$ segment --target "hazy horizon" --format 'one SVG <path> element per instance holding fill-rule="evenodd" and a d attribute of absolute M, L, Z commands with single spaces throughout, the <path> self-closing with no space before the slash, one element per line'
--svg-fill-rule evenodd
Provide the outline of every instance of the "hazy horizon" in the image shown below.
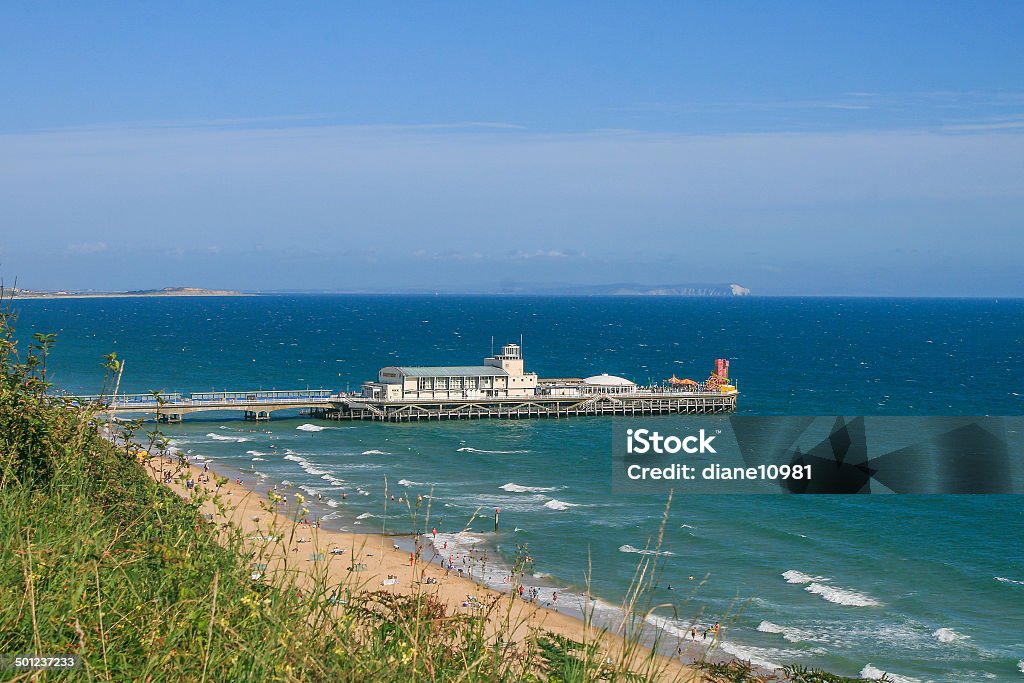
<path fill-rule="evenodd" d="M 558 5 L 359 8 L 316 4 L 300 7 L 91 7 L 60 3 L 0 9 L 0 84 L 11 106 L 0 109 L 0 277 L 30 289 L 135 290 L 179 286 L 245 290 L 495 290 L 510 283 L 591 286 L 612 284 L 739 283 L 759 295 L 923 296 L 1024 296 L 1024 53 L 1019 49 L 1024 6 L 1017 4 L 910 3 L 894 7 L 881 3 L 765 7 L 752 2 L 713 7 Z"/>

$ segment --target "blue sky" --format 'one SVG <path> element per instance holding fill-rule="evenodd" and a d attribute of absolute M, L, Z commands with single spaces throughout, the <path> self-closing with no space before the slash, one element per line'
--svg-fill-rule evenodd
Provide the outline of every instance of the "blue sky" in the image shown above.
<path fill-rule="evenodd" d="M 394 5 L 236 3 L 213 8 L 202 4 L 5 4 L 0 18 L 0 275 L 28 287 L 108 289 L 187 285 L 252 289 L 489 288 L 519 283 L 740 282 L 763 294 L 1024 296 L 1024 6 L 1020 3 L 562 3 Z"/>

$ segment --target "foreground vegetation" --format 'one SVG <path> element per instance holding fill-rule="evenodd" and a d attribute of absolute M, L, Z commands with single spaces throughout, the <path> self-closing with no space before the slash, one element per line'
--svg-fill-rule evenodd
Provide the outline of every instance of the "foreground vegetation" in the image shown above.
<path fill-rule="evenodd" d="M 338 604 L 339 587 L 323 585 L 302 593 L 284 576 L 261 583 L 251 580 L 252 556 L 239 533 L 215 528 L 200 514 L 198 502 L 187 502 L 151 479 L 129 448 L 118 448 L 98 436 L 90 410 L 66 404 L 49 393 L 45 365 L 55 337 L 37 334 L 21 361 L 14 339 L 14 318 L 0 293 L 0 549 L 0 654 L 77 654 L 83 663 L 77 672 L 46 672 L 45 678 L 159 681 L 521 681 L 654 680 L 663 677 L 656 660 L 631 642 L 621 662 L 601 659 L 596 646 L 537 631 L 514 647 L 506 647 L 516 623 L 488 636 L 482 617 L 452 613 L 427 595 L 399 596 L 381 592 L 351 591 L 346 605 Z M 781 672 L 769 678 L 741 664 L 704 665 L 708 681 L 851 681 L 818 672 Z M 108 380 L 119 369 L 113 357 L 107 359 Z M 29 673 L 0 672 L 0 677 L 31 677 Z M 643 567 L 640 577 L 653 576 L 653 568 Z M 642 592 L 639 585 L 632 605 L 638 604 Z"/>

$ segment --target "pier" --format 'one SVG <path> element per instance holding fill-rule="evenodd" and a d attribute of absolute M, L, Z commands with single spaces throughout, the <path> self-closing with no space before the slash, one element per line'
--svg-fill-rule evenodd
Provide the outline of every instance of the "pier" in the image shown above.
<path fill-rule="evenodd" d="M 203 392 L 187 395 L 172 393 L 156 397 L 152 394 L 128 394 L 115 397 L 83 396 L 68 397 L 76 404 L 93 406 L 100 412 L 115 415 L 144 415 L 168 423 L 179 423 L 186 414 L 213 411 L 239 411 L 246 420 L 261 421 L 270 419 L 272 413 L 283 410 L 297 410 L 316 418 L 335 420 L 402 422 L 477 419 L 567 418 L 581 416 L 618 415 L 698 414 L 733 412 L 736 408 L 738 391 L 639 391 L 631 393 L 598 393 L 586 396 L 552 396 L 513 397 L 433 400 L 412 399 L 388 401 L 322 389 L 291 391 Z"/>
<path fill-rule="evenodd" d="M 339 397 L 331 408 L 313 409 L 312 414 L 323 419 L 401 422 L 482 419 L 567 418 L 571 417 L 613 415 L 627 416 L 673 414 L 701 414 L 735 412 L 738 392 L 734 390 L 726 393 L 709 391 L 693 392 L 639 392 L 627 394 L 600 394 L 582 397 L 550 396 L 432 401 L 426 400 L 381 401 L 355 397 Z"/>
<path fill-rule="evenodd" d="M 197 392 L 186 396 L 180 393 L 154 394 L 120 394 L 115 397 L 87 396 L 75 396 L 69 397 L 75 404 L 95 406 L 100 412 L 112 414 L 134 414 L 151 415 L 160 422 L 171 423 L 181 422 L 185 414 L 212 411 L 241 411 L 245 420 L 259 421 L 268 420 L 273 412 L 290 409 L 311 410 L 331 407 L 335 397 L 330 389 L 311 389 L 288 391 L 267 391 Z"/>
<path fill-rule="evenodd" d="M 567 418 L 581 416 L 727 413 L 736 410 L 738 392 L 735 382 L 729 379 L 729 360 L 718 358 L 708 379 L 701 382 L 673 377 L 661 383 L 641 387 L 629 379 L 605 373 L 584 378 L 543 378 L 525 370 L 520 344 L 505 344 L 500 352 L 484 359 L 482 365 L 442 366 L 388 366 L 380 369 L 377 380 L 364 382 L 359 393 L 333 392 L 328 389 L 199 392 L 186 395 L 179 393 L 119 394 L 114 397 L 86 396 L 70 397 L 75 404 L 94 406 L 99 413 L 151 415 L 160 422 L 177 423 L 187 414 L 211 411 L 241 411 L 245 420 L 269 420 L 273 411 L 296 410 L 320 419 L 393 422 L 487 419 Z"/>

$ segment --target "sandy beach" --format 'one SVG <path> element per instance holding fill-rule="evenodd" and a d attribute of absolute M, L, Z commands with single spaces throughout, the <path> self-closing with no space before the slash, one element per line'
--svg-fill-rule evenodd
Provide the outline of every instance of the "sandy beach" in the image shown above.
<path fill-rule="evenodd" d="M 153 458 L 144 465 L 156 481 L 165 481 L 179 496 L 204 498 L 202 511 L 211 522 L 239 528 L 255 556 L 253 580 L 279 579 L 282 573 L 290 574 L 299 590 L 310 591 L 324 582 L 341 600 L 351 593 L 382 590 L 404 595 L 429 594 L 448 607 L 449 612 L 486 615 L 490 634 L 507 633 L 517 645 L 537 628 L 579 641 L 598 642 L 601 656 L 619 662 L 627 643 L 623 638 L 587 625 L 577 617 L 487 587 L 429 561 L 434 554 L 429 543 L 424 543 L 419 557 L 408 549 L 413 547 L 411 537 L 398 538 L 379 534 L 356 534 L 330 530 L 303 522 L 302 500 L 292 495 L 287 506 L 280 501 L 271 506 L 270 494 L 259 494 L 244 481 L 220 478 L 213 469 L 205 472 L 210 481 L 203 482 L 204 467 L 189 463 L 187 473 L 176 460 Z M 658 670 L 658 681 L 704 681 L 697 671 L 674 659 L 640 647 L 625 656 L 627 661 L 636 662 L 631 668 L 649 668 L 643 661 L 653 656 L 652 670 Z M 161 468 L 176 473 L 168 483 L 161 476 Z M 195 490 L 189 491 L 184 482 L 193 479 Z"/>

